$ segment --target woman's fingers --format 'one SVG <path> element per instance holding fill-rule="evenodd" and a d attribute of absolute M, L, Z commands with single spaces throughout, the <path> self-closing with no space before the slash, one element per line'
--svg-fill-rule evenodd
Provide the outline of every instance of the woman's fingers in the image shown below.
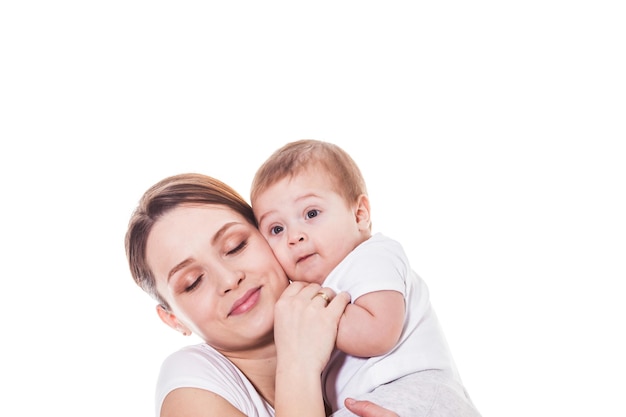
<path fill-rule="evenodd" d="M 300 363 L 305 359 L 307 366 L 312 366 L 321 372 L 326 363 L 335 344 L 338 324 L 342 314 L 350 298 L 345 292 L 336 296 L 332 289 L 313 284 L 293 282 L 284 292 L 276 304 L 274 333 L 279 358 L 290 363 Z"/>
<path fill-rule="evenodd" d="M 397 414 L 389 410 L 383 408 L 369 401 L 359 401 L 349 398 L 348 398 L 343 402 L 350 411 L 358 416 L 363 417 L 399 417 Z"/>
<path fill-rule="evenodd" d="M 325 304 L 327 307 L 331 300 L 331 297 L 328 295 L 322 290 L 320 290 L 314 295 L 312 299 L 314 299 L 317 297 L 318 297 L 323 300 L 324 300 Z"/>
<path fill-rule="evenodd" d="M 332 289 L 327 287 L 322 287 L 318 284 L 299 282 L 292 282 L 282 294 L 280 299 L 290 299 L 290 302 L 300 302 L 305 303 L 310 300 L 318 303 L 324 306 L 328 306 L 335 297 L 336 295 Z M 343 295 L 340 303 L 344 305 L 344 309 L 347 303 Z M 348 303 L 349 301 L 349 295 L 348 297 Z"/>
<path fill-rule="evenodd" d="M 284 291 L 280 298 L 284 298 L 307 297 L 312 298 L 322 287 L 318 284 L 313 284 L 302 282 L 292 282 Z"/>
<path fill-rule="evenodd" d="M 344 311 L 346 307 L 351 301 L 350 295 L 346 292 L 341 292 L 333 297 L 326 307 L 333 315 L 335 317 L 339 320 Z"/>

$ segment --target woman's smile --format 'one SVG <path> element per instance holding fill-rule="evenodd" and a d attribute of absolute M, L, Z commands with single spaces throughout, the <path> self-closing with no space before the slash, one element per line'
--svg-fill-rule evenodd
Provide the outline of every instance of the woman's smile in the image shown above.
<path fill-rule="evenodd" d="M 257 303 L 260 298 L 260 291 L 262 287 L 257 287 L 247 291 L 243 296 L 236 300 L 228 314 L 230 316 L 242 314 L 248 311 L 254 307 Z"/>

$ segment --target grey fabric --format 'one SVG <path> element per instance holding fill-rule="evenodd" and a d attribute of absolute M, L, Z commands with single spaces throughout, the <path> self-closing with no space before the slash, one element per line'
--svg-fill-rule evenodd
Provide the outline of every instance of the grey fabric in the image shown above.
<path fill-rule="evenodd" d="M 480 417 L 480 414 L 473 404 L 462 385 L 438 370 L 428 370 L 415 373 L 379 387 L 369 393 L 359 396 L 358 400 L 368 400 L 395 412 L 401 417 Z M 334 413 L 331 417 L 355 417 L 353 413 L 344 408 Z"/>

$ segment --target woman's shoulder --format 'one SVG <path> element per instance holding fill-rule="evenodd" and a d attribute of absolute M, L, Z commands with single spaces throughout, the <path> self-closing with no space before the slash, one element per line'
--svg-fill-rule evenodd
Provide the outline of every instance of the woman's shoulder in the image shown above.
<path fill-rule="evenodd" d="M 220 396 L 246 415 L 263 415 L 258 410 L 271 410 L 244 375 L 231 361 L 210 346 L 204 343 L 186 346 L 168 355 L 162 363 L 158 378 L 156 393 L 156 405 L 158 411 L 169 392 L 179 388 L 196 388 L 209 391 Z"/>
<path fill-rule="evenodd" d="M 164 360 L 161 366 L 161 376 L 166 378 L 170 377 L 183 376 L 190 379 L 198 377 L 202 378 L 208 377 L 213 380 L 215 376 L 215 371 L 219 371 L 219 375 L 223 374 L 229 378 L 238 377 L 239 375 L 238 369 L 225 357 L 210 346 L 205 343 L 197 344 L 186 346 L 168 355 Z"/>
<path fill-rule="evenodd" d="M 222 355 L 205 343 L 196 344 L 185 346 L 174 352 L 168 355 L 165 359 L 166 362 L 169 361 L 189 360 L 202 358 L 204 359 L 209 358 L 217 358 L 221 357 L 225 359 Z"/>

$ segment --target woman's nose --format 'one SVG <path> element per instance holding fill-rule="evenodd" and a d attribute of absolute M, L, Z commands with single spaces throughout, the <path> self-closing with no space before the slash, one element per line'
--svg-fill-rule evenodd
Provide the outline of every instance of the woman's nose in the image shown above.
<path fill-rule="evenodd" d="M 222 277 L 222 284 L 221 293 L 225 294 L 232 290 L 237 288 L 242 283 L 245 278 L 245 273 L 238 269 L 234 270 L 224 271 Z"/>

